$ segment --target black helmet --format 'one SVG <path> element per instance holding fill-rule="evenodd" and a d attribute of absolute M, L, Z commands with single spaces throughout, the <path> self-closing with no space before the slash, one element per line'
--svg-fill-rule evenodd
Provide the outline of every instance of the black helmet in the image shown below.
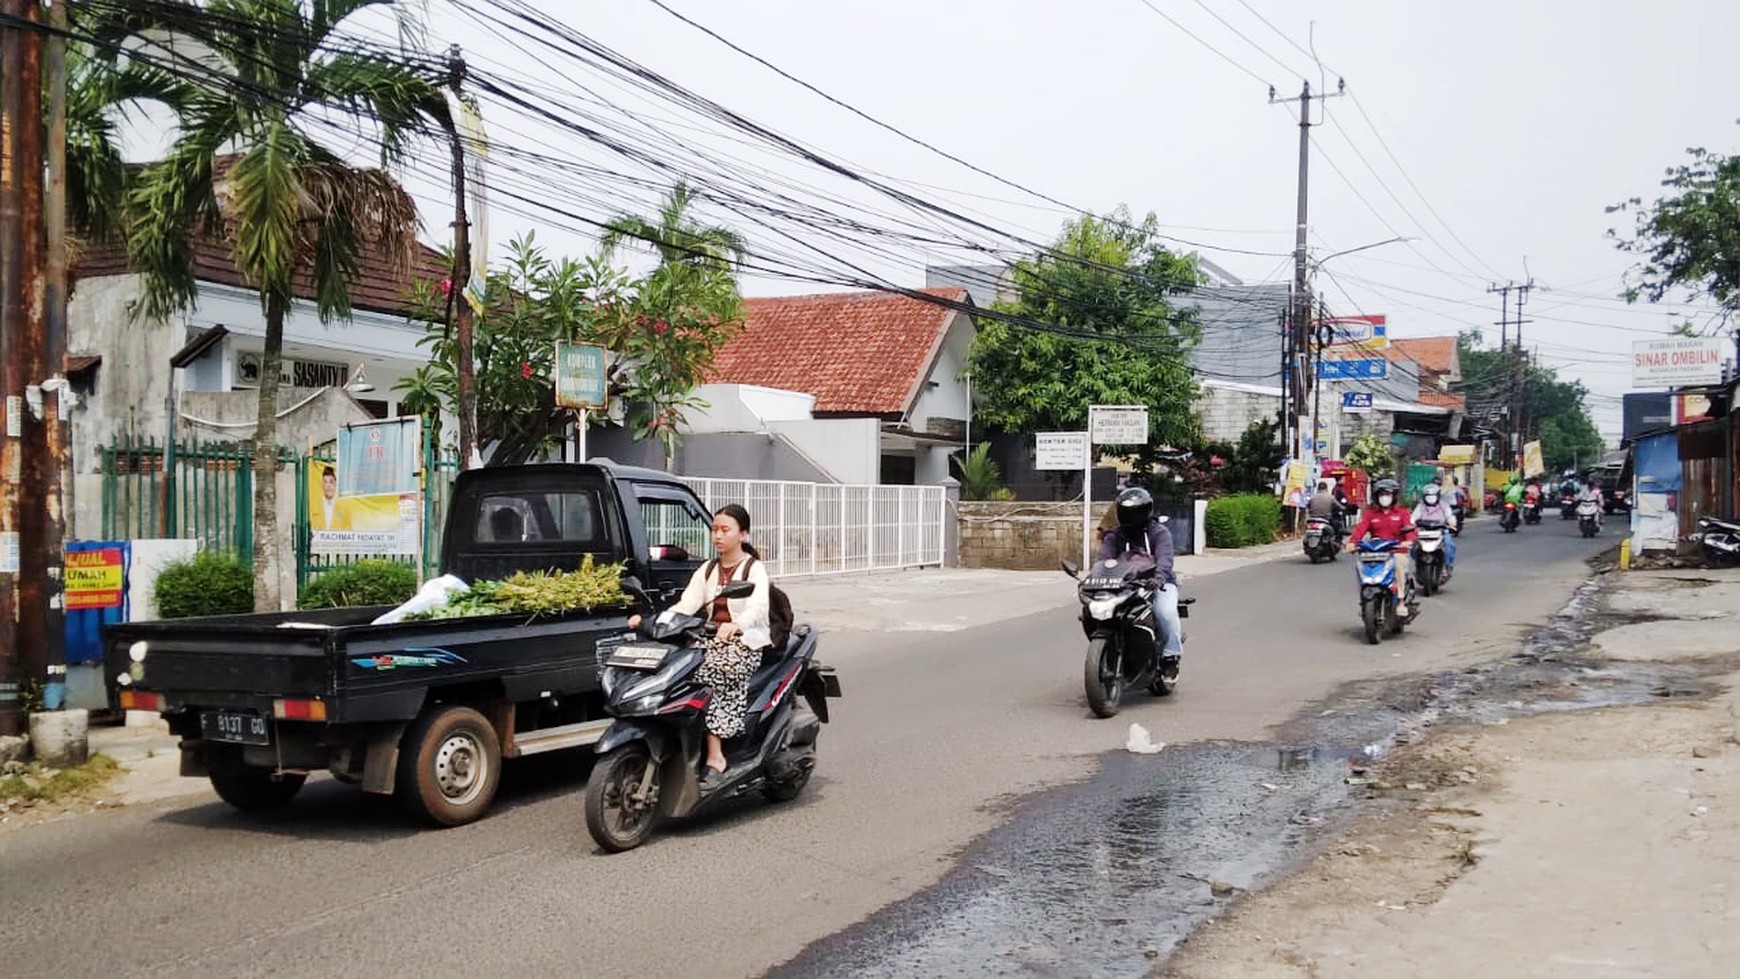
<path fill-rule="evenodd" d="M 1130 487 L 1120 492 L 1117 497 L 1116 504 L 1119 525 L 1127 530 L 1146 526 L 1153 512 L 1153 498 L 1146 489 L 1139 487 Z"/>
<path fill-rule="evenodd" d="M 1377 481 L 1373 487 L 1373 493 L 1374 497 L 1387 493 L 1392 496 L 1392 502 L 1399 497 L 1399 484 L 1393 479 L 1385 478 Z"/>

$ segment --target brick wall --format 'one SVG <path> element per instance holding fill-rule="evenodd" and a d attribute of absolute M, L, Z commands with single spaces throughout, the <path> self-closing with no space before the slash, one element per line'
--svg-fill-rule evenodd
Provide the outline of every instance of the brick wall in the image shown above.
<path fill-rule="evenodd" d="M 961 502 L 958 507 L 960 536 L 960 566 L 971 568 L 996 568 L 1018 570 L 1055 570 L 1064 557 L 1080 562 L 1082 516 L 1081 503 L 995 502 Z"/>

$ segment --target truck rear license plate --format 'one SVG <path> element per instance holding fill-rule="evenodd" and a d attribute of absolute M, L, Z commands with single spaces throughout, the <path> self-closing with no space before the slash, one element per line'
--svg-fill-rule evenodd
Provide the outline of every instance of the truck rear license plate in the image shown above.
<path fill-rule="evenodd" d="M 208 711 L 201 714 L 202 732 L 205 740 L 253 745 L 267 745 L 271 743 L 266 718 L 250 713 L 223 711 Z"/>
<path fill-rule="evenodd" d="M 610 666 L 652 670 L 660 667 L 671 647 L 654 644 L 624 644 L 612 650 L 606 662 Z"/>

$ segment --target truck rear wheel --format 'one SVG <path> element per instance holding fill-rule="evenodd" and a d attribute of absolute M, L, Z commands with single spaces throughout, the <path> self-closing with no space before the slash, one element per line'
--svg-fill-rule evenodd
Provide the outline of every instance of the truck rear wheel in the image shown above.
<path fill-rule="evenodd" d="M 439 706 L 428 712 L 407 731 L 401 744 L 397 785 L 398 798 L 413 813 L 441 826 L 457 826 L 477 820 L 489 809 L 499 784 L 501 763 L 500 743 L 496 732 L 484 716 L 471 708 L 460 706 Z"/>
<path fill-rule="evenodd" d="M 270 769 L 251 767 L 231 767 L 212 770 L 208 776 L 216 793 L 227 803 L 241 812 L 260 812 L 280 808 L 288 804 L 304 784 L 306 776 L 302 774 L 274 775 Z"/>

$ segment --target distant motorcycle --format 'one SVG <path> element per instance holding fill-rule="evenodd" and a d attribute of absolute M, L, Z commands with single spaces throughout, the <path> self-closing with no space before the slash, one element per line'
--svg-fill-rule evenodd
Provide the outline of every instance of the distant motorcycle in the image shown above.
<path fill-rule="evenodd" d="M 1520 517 L 1518 511 L 1518 506 L 1515 502 L 1505 501 L 1500 516 L 1500 527 L 1504 533 L 1515 533 L 1520 523 Z"/>
<path fill-rule="evenodd" d="M 1541 504 L 1538 498 L 1524 500 L 1522 517 L 1524 522 L 1530 525 L 1540 524 L 1541 518 Z"/>
<path fill-rule="evenodd" d="M 1312 564 L 1325 560 L 1336 560 L 1342 545 L 1342 534 L 1331 520 L 1321 517 L 1308 517 L 1303 543 L 1304 552 Z"/>
<path fill-rule="evenodd" d="M 1712 566 L 1722 566 L 1740 563 L 1740 524 L 1713 517 L 1699 517 L 1700 532 L 1699 536 L 1700 548 L 1708 564 Z"/>
<path fill-rule="evenodd" d="M 1360 589 L 1361 617 L 1367 642 L 1374 645 L 1381 643 L 1384 634 L 1399 635 L 1405 626 L 1418 617 L 1419 609 L 1412 580 L 1398 589 L 1395 550 L 1403 545 L 1395 541 L 1370 538 L 1357 544 L 1357 572 Z M 1405 618 L 1397 614 L 1397 590 L 1402 590 L 1410 613 Z"/>
<path fill-rule="evenodd" d="M 1583 537 L 1588 538 L 1592 537 L 1599 533 L 1599 514 L 1600 506 L 1594 499 L 1580 501 L 1576 507 L 1576 514 L 1580 531 Z"/>
<path fill-rule="evenodd" d="M 1560 511 L 1562 520 L 1569 520 L 1577 515 L 1577 502 L 1576 498 L 1573 494 L 1565 493 L 1560 496 Z"/>
<path fill-rule="evenodd" d="M 1446 571 L 1444 544 L 1445 524 L 1433 521 L 1423 521 L 1418 525 L 1417 540 L 1414 550 L 1415 562 L 1415 576 L 1427 596 L 1432 596 L 1441 589 Z"/>

